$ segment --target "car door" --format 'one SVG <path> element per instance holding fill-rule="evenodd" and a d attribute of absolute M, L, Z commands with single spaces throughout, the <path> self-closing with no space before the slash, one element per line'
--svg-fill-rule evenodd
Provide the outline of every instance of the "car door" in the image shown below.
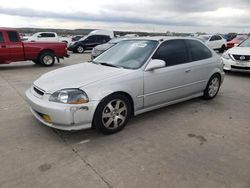
<path fill-rule="evenodd" d="M 225 41 L 223 40 L 226 40 L 221 37 L 222 36 L 216 35 L 217 40 L 215 41 L 217 42 L 216 45 L 216 49 L 220 49 L 223 45 Z"/>
<path fill-rule="evenodd" d="M 211 49 L 216 49 L 218 44 L 216 43 L 218 43 L 217 38 L 214 34 L 212 37 L 211 35 L 211 39 L 210 37 L 208 45 Z"/>
<path fill-rule="evenodd" d="M 2 63 L 6 63 L 10 61 L 11 61 L 10 50 L 8 47 L 7 41 L 4 39 L 7 37 L 5 37 L 3 32 L 0 32 L 0 64 Z"/>
<path fill-rule="evenodd" d="M 191 58 L 191 60 L 187 65 L 188 69 L 185 71 L 183 83 L 185 86 L 185 91 L 187 95 L 192 95 L 197 94 L 204 91 L 211 72 L 214 66 L 213 63 L 213 58 L 211 50 L 207 48 L 204 44 L 197 40 L 186 39 L 185 41 Z"/>
<path fill-rule="evenodd" d="M 24 60 L 23 44 L 22 43 L 20 39 L 19 34 L 15 31 L 7 31 L 8 38 L 9 42 L 8 48 L 10 49 L 10 56 L 12 61 L 19 61 Z"/>
<path fill-rule="evenodd" d="M 89 36 L 89 37 L 85 39 L 84 44 L 85 48 L 87 49 L 91 49 L 97 45 L 97 43 L 96 36 L 94 35 L 93 35 Z"/>
<path fill-rule="evenodd" d="M 166 67 L 154 70 L 155 71 L 144 71 L 144 109 L 149 107 L 158 105 L 186 97 L 187 93 L 184 88 L 185 87 L 184 80 L 185 71 L 189 70 L 187 65 L 185 63 L 189 62 L 189 56 L 185 42 L 181 39 L 173 40 L 166 41 L 160 45 L 160 46 L 151 59 L 158 59 L 166 61 Z"/>

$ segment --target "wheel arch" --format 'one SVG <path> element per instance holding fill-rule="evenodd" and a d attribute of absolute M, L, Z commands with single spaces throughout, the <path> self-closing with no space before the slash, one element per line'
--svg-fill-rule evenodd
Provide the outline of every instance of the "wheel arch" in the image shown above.
<path fill-rule="evenodd" d="M 54 56 L 56 56 L 55 53 L 55 51 L 51 49 L 44 49 L 40 51 L 37 57 L 37 59 L 41 57 L 40 56 L 44 53 L 49 52 L 54 54 Z"/>
<path fill-rule="evenodd" d="M 112 92 L 105 95 L 106 96 L 102 98 L 98 104 L 95 110 L 95 111 L 94 115 L 95 114 L 101 102 L 106 98 L 113 95 L 118 94 L 125 96 L 129 101 L 131 106 L 131 116 L 134 116 L 134 101 L 130 94 L 126 92 L 122 91 L 114 91 L 116 92 Z"/>

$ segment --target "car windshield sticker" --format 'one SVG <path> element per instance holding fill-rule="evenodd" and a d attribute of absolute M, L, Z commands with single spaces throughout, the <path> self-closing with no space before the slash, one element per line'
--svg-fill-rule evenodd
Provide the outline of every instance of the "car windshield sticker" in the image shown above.
<path fill-rule="evenodd" d="M 143 48 L 147 46 L 147 44 L 145 43 L 135 43 L 134 46 L 135 47 Z"/>

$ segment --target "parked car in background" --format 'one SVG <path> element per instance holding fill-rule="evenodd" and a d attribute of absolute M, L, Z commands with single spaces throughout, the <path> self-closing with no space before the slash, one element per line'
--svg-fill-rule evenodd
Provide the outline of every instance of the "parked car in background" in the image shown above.
<path fill-rule="evenodd" d="M 73 37 L 72 38 L 72 42 L 77 41 L 84 37 L 84 35 L 77 35 Z"/>
<path fill-rule="evenodd" d="M 227 42 L 226 39 L 225 39 L 220 35 L 201 35 L 197 38 L 201 40 L 208 46 L 212 49 L 215 50 L 220 50 L 218 51 L 222 53 L 226 50 L 226 46 Z"/>
<path fill-rule="evenodd" d="M 18 33 L 15 29 L 4 28 L 0 28 L 0 64 L 8 64 L 12 62 L 21 61 L 31 60 L 36 64 L 40 64 L 44 66 L 52 66 L 54 63 L 56 58 L 59 61 L 60 58 L 68 57 L 66 44 L 61 42 L 22 42 Z"/>
<path fill-rule="evenodd" d="M 250 74 L 250 39 L 248 39 L 246 40 L 236 47 L 234 47 L 228 50 L 222 55 L 222 59 L 224 64 L 224 70 L 230 71 L 234 71 L 249 72 Z"/>
<path fill-rule="evenodd" d="M 69 45 L 68 50 L 73 52 L 76 53 L 84 53 L 85 50 L 92 50 L 95 46 L 106 43 L 111 40 L 110 36 L 106 35 L 90 35 L 86 36 L 77 41 L 73 42 Z"/>
<path fill-rule="evenodd" d="M 118 38 L 114 38 L 112 39 L 108 42 L 104 44 L 99 45 L 95 47 L 92 49 L 91 58 L 92 59 L 96 58 L 98 56 L 113 46 L 122 41 L 125 40 L 129 39 L 130 38 L 125 38 L 122 37 Z"/>
<path fill-rule="evenodd" d="M 237 35 L 237 33 L 227 33 L 229 34 L 225 34 L 224 37 L 227 41 L 230 41 L 234 39 Z"/>
<path fill-rule="evenodd" d="M 240 43 L 248 38 L 248 35 L 237 35 L 235 38 L 230 41 L 227 42 L 227 47 L 228 49 L 236 46 L 240 44 Z"/>
<path fill-rule="evenodd" d="M 64 43 L 70 44 L 72 40 L 70 38 L 64 37 L 60 37 L 56 34 L 58 33 L 52 32 L 40 32 L 36 33 L 29 37 L 23 37 L 23 40 L 26 41 L 36 42 L 37 41 L 43 41 L 60 42 L 66 42 Z"/>
<path fill-rule="evenodd" d="M 91 31 L 88 35 L 88 36 L 95 35 L 102 35 L 109 36 L 111 39 L 114 38 L 114 32 L 109 30 L 95 30 Z"/>
<path fill-rule="evenodd" d="M 31 111 L 37 119 L 46 125 L 57 129 L 68 130 L 79 130 L 93 127 L 106 134 L 118 132 L 124 128 L 131 116 L 137 115 L 152 110 L 183 101 L 202 96 L 206 99 L 213 99 L 217 94 L 224 78 L 223 65 L 220 58 L 215 52 L 204 45 L 201 41 L 189 38 L 169 37 L 151 37 L 122 41 L 99 56 L 91 63 L 83 63 L 76 65 L 70 66 L 47 73 L 43 75 L 37 80 L 33 84 L 26 92 L 27 100 L 31 107 Z M 61 80 L 57 83 L 53 80 Z"/>

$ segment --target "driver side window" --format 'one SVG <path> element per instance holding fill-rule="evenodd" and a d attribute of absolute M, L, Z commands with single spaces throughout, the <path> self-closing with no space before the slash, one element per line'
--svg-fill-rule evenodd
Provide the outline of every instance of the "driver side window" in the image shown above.
<path fill-rule="evenodd" d="M 173 39 L 175 40 L 170 40 L 163 43 L 161 45 L 155 53 L 152 58 L 153 59 L 158 59 L 163 60 L 166 62 L 166 66 L 172 66 L 189 62 L 189 56 L 187 48 L 185 43 L 184 40 L 180 39 Z"/>

